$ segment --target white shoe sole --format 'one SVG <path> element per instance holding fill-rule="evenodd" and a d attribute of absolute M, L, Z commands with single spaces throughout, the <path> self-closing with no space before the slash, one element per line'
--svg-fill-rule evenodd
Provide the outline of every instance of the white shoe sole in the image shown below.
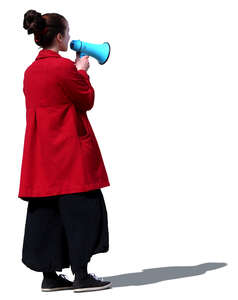
<path fill-rule="evenodd" d="M 103 286 L 97 287 L 81 288 L 76 288 L 72 291 L 77 292 L 81 292 L 90 291 L 101 290 L 106 289 L 112 286 L 112 283 L 110 283 L 108 284 Z"/>
<path fill-rule="evenodd" d="M 70 287 L 58 287 L 56 288 L 41 288 L 41 291 L 44 292 L 56 291 L 63 290 L 71 290 L 74 288 Z"/>

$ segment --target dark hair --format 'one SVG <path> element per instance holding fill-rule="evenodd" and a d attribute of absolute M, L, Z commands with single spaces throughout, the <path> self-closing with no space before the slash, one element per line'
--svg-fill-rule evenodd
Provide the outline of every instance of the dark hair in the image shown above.
<path fill-rule="evenodd" d="M 51 46 L 55 37 L 58 33 L 61 33 L 63 37 L 64 36 L 66 28 L 66 18 L 63 16 L 59 14 L 55 13 L 47 13 L 43 15 L 40 13 L 34 10 L 28 10 L 24 15 L 23 28 L 27 30 L 29 34 L 34 33 L 35 37 L 35 41 L 38 46 L 42 47 L 42 48 Z"/>

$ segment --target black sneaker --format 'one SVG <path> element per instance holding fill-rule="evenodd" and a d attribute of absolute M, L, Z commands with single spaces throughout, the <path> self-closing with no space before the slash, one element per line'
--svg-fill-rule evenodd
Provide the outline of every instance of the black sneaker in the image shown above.
<path fill-rule="evenodd" d="M 91 274 L 89 273 L 85 279 L 78 280 L 74 280 L 73 285 L 73 291 L 75 292 L 79 292 L 92 291 L 106 289 L 111 287 L 111 282 L 107 281 L 103 281 L 102 278 L 98 277 L 93 273 Z"/>
<path fill-rule="evenodd" d="M 73 286 L 73 282 L 66 279 L 66 275 L 62 274 L 61 274 L 54 278 L 43 278 L 42 284 L 41 287 L 41 291 L 47 292 L 52 291 L 64 290 L 73 289 L 72 284 Z"/>

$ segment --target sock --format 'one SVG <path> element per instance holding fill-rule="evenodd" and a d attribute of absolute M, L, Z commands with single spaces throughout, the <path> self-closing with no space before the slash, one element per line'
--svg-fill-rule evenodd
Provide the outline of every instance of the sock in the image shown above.
<path fill-rule="evenodd" d="M 88 274 L 87 269 L 87 265 L 83 266 L 79 268 L 75 271 L 75 280 L 81 280 L 86 278 Z"/>
<path fill-rule="evenodd" d="M 44 279 L 45 278 L 56 278 L 58 276 L 56 272 L 54 271 L 50 271 L 52 272 L 43 272 Z"/>

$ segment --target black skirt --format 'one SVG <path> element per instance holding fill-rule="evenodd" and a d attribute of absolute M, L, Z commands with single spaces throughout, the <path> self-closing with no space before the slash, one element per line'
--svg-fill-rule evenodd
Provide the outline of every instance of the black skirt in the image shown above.
<path fill-rule="evenodd" d="M 109 249 L 109 243 L 108 220 L 106 207 L 101 189 L 97 189 L 91 191 L 53 196 L 45 197 L 25 198 L 28 202 L 22 253 L 22 262 L 32 270 L 42 272 L 59 271 L 70 266 L 73 274 L 82 267 L 86 265 L 94 254 L 107 252 Z"/>

